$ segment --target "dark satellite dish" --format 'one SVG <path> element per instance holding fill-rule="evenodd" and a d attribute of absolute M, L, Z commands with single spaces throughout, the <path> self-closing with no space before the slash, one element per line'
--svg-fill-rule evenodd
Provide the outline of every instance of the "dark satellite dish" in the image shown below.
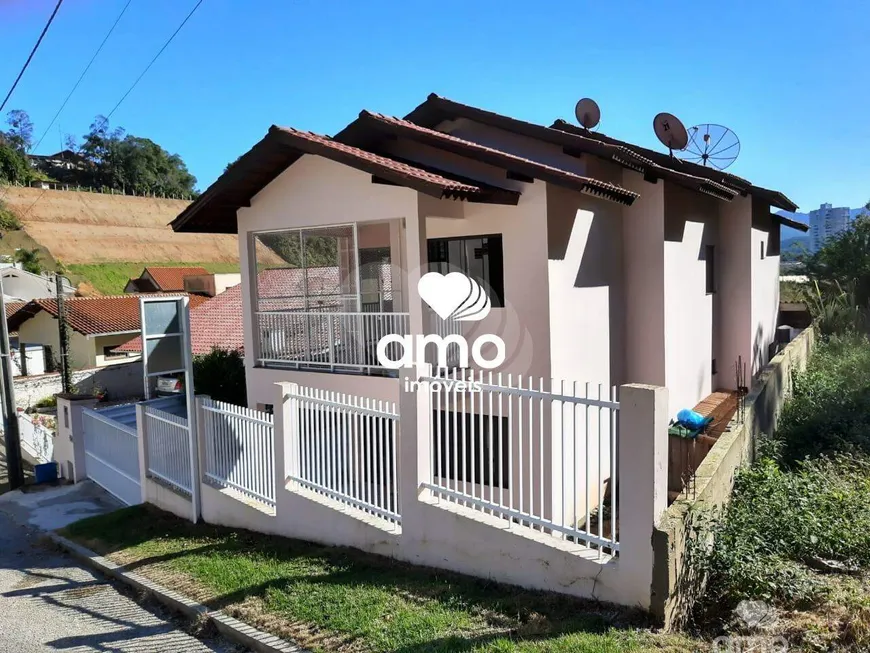
<path fill-rule="evenodd" d="M 736 159 L 740 151 L 740 140 L 733 131 L 724 126 L 716 124 L 701 124 L 688 129 L 689 139 L 684 160 L 722 170 L 730 166 Z"/>
<path fill-rule="evenodd" d="M 674 150 L 683 150 L 688 144 L 689 138 L 686 129 L 681 121 L 670 113 L 660 113 L 654 117 L 653 126 L 657 137 L 669 150 L 672 155 Z"/>
<path fill-rule="evenodd" d="M 583 98 L 576 103 L 575 110 L 575 116 L 579 124 L 583 127 L 588 130 L 597 126 L 600 120 L 600 109 L 596 102 L 589 98 Z"/>

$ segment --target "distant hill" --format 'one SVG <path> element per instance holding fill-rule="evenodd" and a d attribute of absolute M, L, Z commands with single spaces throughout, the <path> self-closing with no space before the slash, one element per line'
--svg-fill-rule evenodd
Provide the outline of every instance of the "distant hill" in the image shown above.
<path fill-rule="evenodd" d="M 182 261 L 238 263 L 239 253 L 237 235 L 176 233 L 168 225 L 190 202 L 178 200 L 72 191 L 50 190 L 15 186 L 3 188 L 5 204 L 19 219 L 26 234 L 49 252 L 53 258 L 65 264 L 84 264 L 110 262 L 175 262 Z"/>

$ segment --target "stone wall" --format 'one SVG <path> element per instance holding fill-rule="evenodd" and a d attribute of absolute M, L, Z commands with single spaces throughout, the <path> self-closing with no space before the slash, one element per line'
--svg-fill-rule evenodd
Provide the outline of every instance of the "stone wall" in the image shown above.
<path fill-rule="evenodd" d="M 741 423 L 736 416 L 697 469 L 693 491 L 689 497 L 685 489 L 664 514 L 653 534 L 654 564 L 651 608 L 653 613 L 663 620 L 667 628 L 677 627 L 684 622 L 699 592 L 704 591 L 701 581 L 693 576 L 693 570 L 688 568 L 686 556 L 686 539 L 689 535 L 692 518 L 697 508 L 719 508 L 729 500 L 738 468 L 753 461 L 758 435 L 774 433 L 783 404 L 791 394 L 793 375 L 804 370 L 814 348 L 816 338 L 814 328 L 805 330 L 763 368 L 746 398 L 744 419 Z"/>
<path fill-rule="evenodd" d="M 73 371 L 72 378 L 74 392 L 78 394 L 91 394 L 98 390 L 106 391 L 110 400 L 142 397 L 143 381 L 141 360 L 117 365 Z M 61 376 L 58 372 L 26 377 L 16 377 L 14 381 L 16 404 L 19 408 L 28 408 L 43 399 L 62 392 Z"/>

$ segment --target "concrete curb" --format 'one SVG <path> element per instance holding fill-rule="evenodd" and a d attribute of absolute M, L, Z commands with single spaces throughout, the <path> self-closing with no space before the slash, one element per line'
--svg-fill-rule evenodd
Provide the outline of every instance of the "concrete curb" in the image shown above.
<path fill-rule="evenodd" d="M 221 634 L 236 643 L 252 649 L 260 653 L 310 653 L 305 649 L 260 630 L 218 611 L 210 611 L 207 606 L 197 603 L 178 593 L 163 587 L 133 572 L 126 571 L 123 567 L 68 539 L 54 532 L 46 532 L 47 538 L 85 564 L 103 574 L 126 584 L 153 597 L 168 607 L 196 621 L 206 620 L 211 622 Z"/>

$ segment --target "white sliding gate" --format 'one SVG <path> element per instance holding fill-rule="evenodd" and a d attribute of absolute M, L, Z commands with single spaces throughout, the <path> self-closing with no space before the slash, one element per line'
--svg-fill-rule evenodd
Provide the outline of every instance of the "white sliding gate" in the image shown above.
<path fill-rule="evenodd" d="M 86 472 L 88 477 L 127 505 L 141 504 L 141 495 L 138 444 L 135 404 L 128 404 L 100 410 L 84 409 L 82 417 L 84 438 Z"/>

